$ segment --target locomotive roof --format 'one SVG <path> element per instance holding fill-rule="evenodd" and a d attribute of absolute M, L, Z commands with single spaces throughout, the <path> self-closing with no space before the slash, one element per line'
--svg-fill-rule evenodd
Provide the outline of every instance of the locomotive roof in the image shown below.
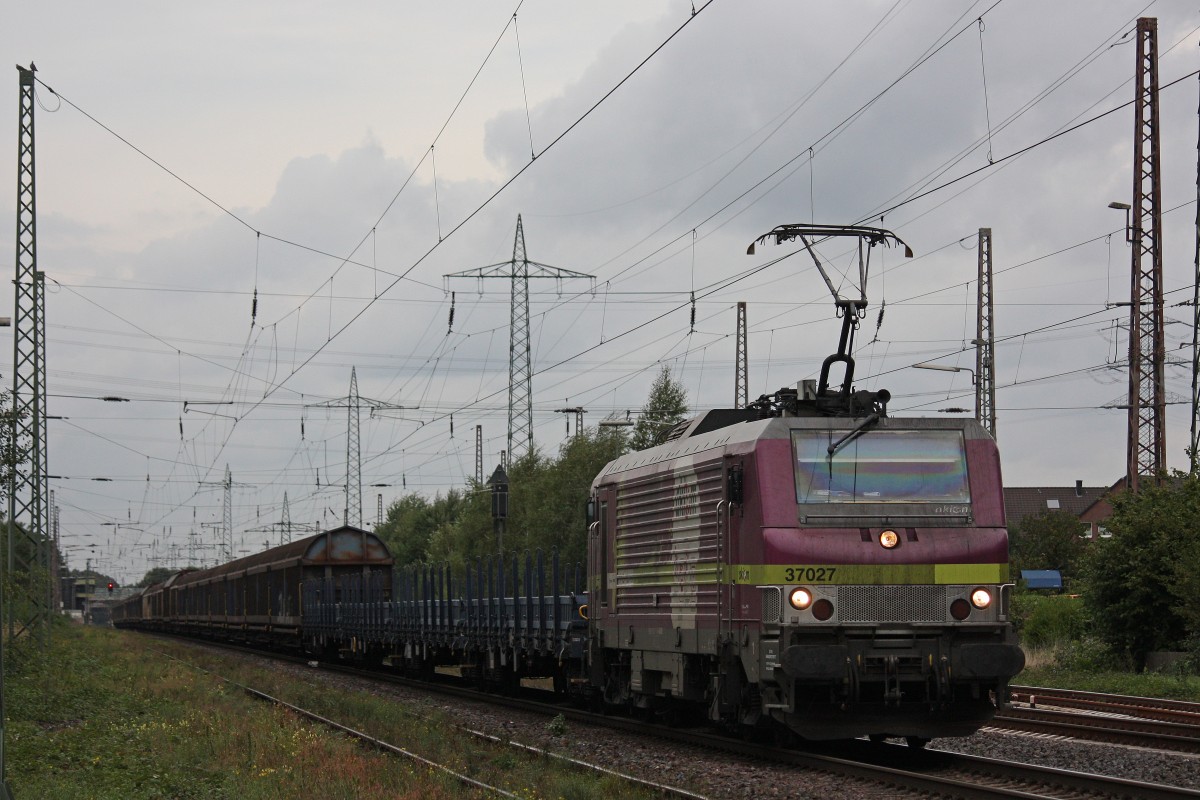
<path fill-rule="evenodd" d="M 176 576 L 178 585 L 197 583 L 240 572 L 257 572 L 270 567 L 324 565 L 349 565 L 368 564 L 380 566 L 391 566 L 393 559 L 385 543 L 373 533 L 351 526 L 342 526 L 207 569 L 180 573 Z"/>
<path fill-rule="evenodd" d="M 631 469 L 669 461 L 719 447 L 735 450 L 749 450 L 755 442 L 765 439 L 789 438 L 794 429 L 827 430 L 848 430 L 862 420 L 844 417 L 804 416 L 773 417 L 735 422 L 714 429 L 706 424 L 707 418 L 715 412 L 710 411 L 678 426 L 684 432 L 677 438 L 657 446 L 625 454 L 611 462 L 599 473 L 593 482 L 593 487 L 603 483 L 607 476 Z M 974 418 L 881 417 L 871 429 L 921 429 L 962 430 L 967 439 L 987 438 L 989 434 Z"/>

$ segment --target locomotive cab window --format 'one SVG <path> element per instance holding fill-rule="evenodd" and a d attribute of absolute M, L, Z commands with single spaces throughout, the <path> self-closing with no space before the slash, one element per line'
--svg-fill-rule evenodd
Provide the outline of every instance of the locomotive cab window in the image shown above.
<path fill-rule="evenodd" d="M 797 502 L 801 504 L 929 503 L 964 505 L 971 503 L 963 434 L 954 430 L 869 430 L 842 443 L 831 456 L 828 449 L 850 432 L 835 430 L 792 430 Z"/>

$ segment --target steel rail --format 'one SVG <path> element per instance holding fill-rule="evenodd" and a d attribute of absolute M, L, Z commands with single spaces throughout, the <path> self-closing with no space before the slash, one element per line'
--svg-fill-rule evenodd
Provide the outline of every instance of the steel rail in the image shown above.
<path fill-rule="evenodd" d="M 215 647 L 243 654 L 300 664 L 317 664 L 322 670 L 380 682 L 387 682 L 427 692 L 432 689 L 442 693 L 492 702 L 499 698 L 495 695 L 459 689 L 451 684 L 433 683 L 351 666 L 319 662 L 286 653 L 267 652 L 234 644 L 209 640 L 199 640 L 161 633 L 156 635 L 176 641 Z M 421 762 L 476 787 L 518 800 L 519 796 L 479 782 L 420 756 L 337 722 L 236 682 L 164 652 L 155 650 L 159 654 L 226 682 L 257 698 L 290 710 L 297 714 L 342 732 L 380 749 Z M 601 775 L 614 777 L 657 794 L 682 800 L 709 800 L 706 796 L 682 788 L 645 779 L 524 743 L 501 738 L 479 730 L 458 726 L 461 731 L 494 744 L 505 745 L 529 754 L 551 759 Z M 512 704 L 518 708 L 528 708 L 524 705 Z"/>
<path fill-rule="evenodd" d="M 1200 790 L 1141 782 L 1120 778 L 947 752 L 935 749 L 919 750 L 899 745 L 870 743 L 859 740 L 822 745 L 809 742 L 810 750 L 762 745 L 707 732 L 651 724 L 628 717 L 601 714 L 545 700 L 546 691 L 526 690 L 519 696 L 497 695 L 445 682 L 429 683 L 389 673 L 339 664 L 321 663 L 319 668 L 369 680 L 385 682 L 489 704 L 568 718 L 576 721 L 738 755 L 832 774 L 893 788 L 972 800 L 1070 798 L 1138 798 L 1142 800 L 1200 800 Z M 206 640 L 200 643 L 273 658 L 276 654 Z"/>
<path fill-rule="evenodd" d="M 1053 688 L 1022 686 L 1011 686 L 1011 697 L 1014 702 L 1020 702 L 1032 706 L 1045 703 L 1060 707 L 1101 712 L 1121 713 L 1144 718 L 1175 722 L 1200 724 L 1200 703 L 1160 698 L 1152 698 Z"/>
<path fill-rule="evenodd" d="M 1015 706 L 998 712 L 989 726 L 994 728 L 1064 736 L 1072 738 L 1190 753 L 1200 753 L 1200 725 L 1100 714 Z"/>

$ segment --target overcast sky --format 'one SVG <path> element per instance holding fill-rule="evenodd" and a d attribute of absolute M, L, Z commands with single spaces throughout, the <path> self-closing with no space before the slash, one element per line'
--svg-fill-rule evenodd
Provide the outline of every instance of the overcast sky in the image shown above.
<path fill-rule="evenodd" d="M 974 368 L 976 241 L 981 226 L 993 229 L 998 436 L 1008 485 L 1109 485 L 1124 473 L 1126 428 L 1125 402 L 1128 309 L 1131 264 L 1122 215 L 1107 203 L 1131 201 L 1134 118 L 1128 106 L 1009 160 L 1014 153 L 1133 99 L 1136 17 L 1156 16 L 1163 86 L 1199 68 L 1200 10 L 1185 2 L 731 2 L 663 2 L 237 3 L 31 2 L 11 8 L 0 36 L 9 63 L 37 64 L 38 265 L 47 275 L 48 388 L 51 480 L 72 567 L 92 563 L 123 581 L 137 581 L 148 567 L 214 559 L 226 464 L 233 474 L 234 550 L 259 550 L 281 518 L 285 491 L 293 524 L 326 527 L 341 523 L 346 465 L 346 400 L 354 367 L 360 396 L 405 408 L 361 415 L 364 521 L 408 490 L 430 494 L 465 485 L 474 472 L 475 425 L 483 425 L 485 473 L 506 446 L 509 283 L 442 277 L 511 259 L 518 213 L 531 260 L 594 276 L 596 280 L 530 281 L 537 446 L 553 455 L 566 436 L 565 406 L 586 407 L 586 425 L 642 404 L 659 365 L 668 365 L 697 409 L 732 405 L 736 302 L 748 303 L 751 396 L 814 377 L 838 339 L 832 299 L 807 256 L 770 244 L 747 257 L 748 242 L 782 222 L 882 223 L 916 251 L 876 250 L 867 292 L 871 305 L 859 334 L 857 385 L 892 391 L 891 415 L 935 415 L 974 403 L 969 374 L 912 369 L 919 361 Z M 1168 350 L 1168 461 L 1187 466 L 1192 310 L 1196 209 L 1197 78 L 1191 76 L 1161 93 L 1164 263 Z M 19 82 L 12 70 L 2 172 L 14 187 Z M 844 292 L 855 291 L 848 251 L 824 247 Z M 0 251 L 13 269 L 13 224 L 0 227 Z M 0 210 L 14 220 L 15 191 L 0 199 Z M 952 186 L 903 202 L 977 170 Z"/>

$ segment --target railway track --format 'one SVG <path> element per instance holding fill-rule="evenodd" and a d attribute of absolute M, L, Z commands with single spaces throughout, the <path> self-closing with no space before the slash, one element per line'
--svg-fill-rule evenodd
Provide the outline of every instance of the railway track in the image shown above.
<path fill-rule="evenodd" d="M 1021 686 L 1012 688 L 1012 706 L 998 712 L 991 726 L 998 729 L 1019 731 L 1188 753 L 1200 753 L 1200 704 L 1177 701 Z"/>
<path fill-rule="evenodd" d="M 526 796 L 481 781 L 406 749 L 385 741 L 362 731 L 248 686 L 239 683 L 163 651 L 154 651 L 159 654 L 226 683 L 261 701 L 284 708 L 301 717 L 329 728 L 358 741 L 368 747 L 415 762 L 430 770 L 446 774 L 464 786 L 495 796 L 517 800 Z M 680 800 L 709 800 L 705 796 L 685 789 L 618 772 L 603 766 L 572 758 L 527 744 L 502 739 L 482 731 L 462 728 L 464 732 L 495 745 L 502 745 L 529 755 L 555 760 L 581 770 L 600 775 L 611 776 L 660 796 Z M 305 659 L 285 654 L 269 653 L 214 641 L 202 644 L 242 653 L 296 663 L 308 663 Z M 352 668 L 334 670 L 378 680 L 384 674 Z M 399 681 L 429 689 L 429 684 L 399 679 Z M 178 637 L 166 636 L 173 640 Z M 184 640 L 195 644 L 194 640 Z"/>
<path fill-rule="evenodd" d="M 1148 800 L 1200 799 L 1200 791 L 1073 771 L 933 750 L 917 751 L 899 744 L 872 744 L 862 740 L 808 748 L 776 747 L 717 735 L 708 729 L 661 726 L 624 716 L 600 714 L 546 700 L 543 692 L 528 690 L 513 696 L 496 695 L 450 682 L 428 683 L 389 673 L 338 664 L 320 664 L 322 670 L 371 681 L 387 683 L 551 717 L 561 715 L 571 721 L 700 748 L 719 751 L 804 772 L 815 771 L 871 787 L 916 795 L 964 798 L 1062 798 L 1066 800 L 1084 800 L 1090 798 L 1144 798 Z M 689 790 L 645 781 L 643 785 L 665 796 L 693 798 L 702 797 Z M 276 657 L 256 650 L 210 642 L 203 643 L 254 655 Z M 557 758 L 565 757 L 505 739 L 508 744 Z M 603 770 L 598 765 L 576 761 L 580 769 Z M 471 731 L 476 735 L 501 740 L 482 731 Z M 284 656 L 285 660 L 304 663 L 306 659 Z"/>

